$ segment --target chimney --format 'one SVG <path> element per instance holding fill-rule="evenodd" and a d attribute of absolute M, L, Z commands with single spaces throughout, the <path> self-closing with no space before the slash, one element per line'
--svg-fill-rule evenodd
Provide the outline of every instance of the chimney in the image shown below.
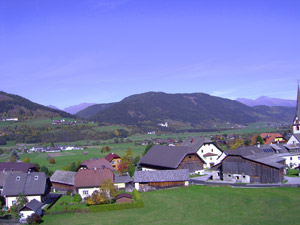
<path fill-rule="evenodd" d="M 194 142 L 194 138 L 192 138 L 191 141 L 192 144 Z"/>
<path fill-rule="evenodd" d="M 257 147 L 260 148 L 260 142 L 257 142 Z"/>

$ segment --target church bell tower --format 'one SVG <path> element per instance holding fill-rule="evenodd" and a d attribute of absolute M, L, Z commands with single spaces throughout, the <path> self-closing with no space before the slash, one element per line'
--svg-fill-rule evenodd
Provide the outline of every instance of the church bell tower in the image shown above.
<path fill-rule="evenodd" d="M 297 98 L 296 114 L 293 122 L 292 128 L 293 130 L 293 134 L 300 134 L 300 120 L 299 122 L 300 116 L 300 103 L 299 88 L 299 80 L 298 82 Z"/>

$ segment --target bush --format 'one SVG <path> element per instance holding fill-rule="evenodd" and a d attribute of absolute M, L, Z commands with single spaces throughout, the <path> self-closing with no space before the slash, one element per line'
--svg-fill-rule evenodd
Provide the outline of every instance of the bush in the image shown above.
<path fill-rule="evenodd" d="M 55 162 L 54 158 L 50 158 L 49 161 L 50 164 L 55 164 Z"/>
<path fill-rule="evenodd" d="M 73 201 L 77 203 L 80 203 L 78 202 L 82 201 L 82 199 L 80 195 L 81 194 L 75 194 L 73 198 Z"/>
<path fill-rule="evenodd" d="M 27 157 L 25 158 L 24 158 L 23 162 L 25 163 L 29 163 L 30 161 L 31 160 Z"/>
<path fill-rule="evenodd" d="M 139 202 L 126 203 L 114 204 L 96 205 L 91 205 L 90 208 L 90 212 L 99 212 L 112 211 L 125 209 L 140 208 L 144 207 L 144 205 L 143 201 L 139 201 Z"/>
<path fill-rule="evenodd" d="M 33 215 L 27 217 L 27 223 L 30 224 L 38 224 L 42 222 L 41 217 L 35 213 L 31 214 Z"/>
<path fill-rule="evenodd" d="M 133 200 L 136 201 L 142 201 L 142 199 L 139 192 L 135 189 L 134 188 L 132 193 L 133 197 Z"/>

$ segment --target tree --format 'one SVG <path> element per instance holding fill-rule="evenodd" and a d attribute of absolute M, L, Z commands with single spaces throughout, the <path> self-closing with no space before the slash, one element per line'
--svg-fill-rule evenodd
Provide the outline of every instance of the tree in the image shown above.
<path fill-rule="evenodd" d="M 79 203 L 82 199 L 80 194 L 75 194 L 73 198 L 73 201 L 77 203 Z"/>
<path fill-rule="evenodd" d="M 245 146 L 249 146 L 250 144 L 250 140 L 245 140 L 244 143 Z"/>
<path fill-rule="evenodd" d="M 25 163 L 29 163 L 30 161 L 31 160 L 27 157 L 25 157 L 23 161 Z"/>
<path fill-rule="evenodd" d="M 107 178 L 106 181 L 105 179 L 101 186 L 101 191 L 104 197 L 106 194 L 106 198 L 109 202 L 111 205 L 111 200 L 117 196 L 118 192 L 116 188 L 115 188 L 113 183 L 112 183 L 110 179 Z"/>
<path fill-rule="evenodd" d="M 250 145 L 256 145 L 257 143 L 257 139 L 258 135 L 254 135 L 256 136 L 252 136 L 251 139 Z"/>
<path fill-rule="evenodd" d="M 126 163 L 122 161 L 121 162 L 118 167 L 118 172 L 123 173 L 127 172 L 127 170 L 128 168 Z"/>
<path fill-rule="evenodd" d="M 111 147 L 107 146 L 101 148 L 101 153 L 103 153 L 110 152 L 111 151 Z"/>
<path fill-rule="evenodd" d="M 92 195 L 87 198 L 86 203 L 86 204 L 91 205 L 96 205 L 103 204 L 105 203 L 107 199 L 104 198 L 106 197 L 102 195 L 100 191 L 95 190 L 92 194 Z"/>
<path fill-rule="evenodd" d="M 153 146 L 153 144 L 149 144 L 145 147 L 144 154 L 145 155 Z"/>
<path fill-rule="evenodd" d="M 15 203 L 11 206 L 10 210 L 13 217 L 13 218 L 17 218 L 18 219 L 20 217 L 19 212 L 22 207 L 28 202 L 28 200 L 25 195 L 21 195 L 21 193 L 17 198 Z"/>
<path fill-rule="evenodd" d="M 114 134 L 116 137 L 119 136 L 119 131 L 118 130 L 114 130 Z"/>
<path fill-rule="evenodd" d="M 259 134 L 256 139 L 256 143 L 263 144 L 264 144 L 263 139 Z"/>
<path fill-rule="evenodd" d="M 243 146 L 243 140 L 240 138 L 236 138 L 232 146 L 231 147 L 232 151 L 234 149 L 240 148 L 239 147 Z"/>
<path fill-rule="evenodd" d="M 53 158 L 49 158 L 49 163 L 51 164 L 55 164 L 55 159 Z"/>
<path fill-rule="evenodd" d="M 9 159 L 10 162 L 16 162 L 17 160 L 16 156 L 12 155 L 11 155 Z"/>

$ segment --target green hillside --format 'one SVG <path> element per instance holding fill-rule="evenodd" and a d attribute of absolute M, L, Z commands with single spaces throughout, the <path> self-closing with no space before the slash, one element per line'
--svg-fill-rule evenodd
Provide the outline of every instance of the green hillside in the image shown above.
<path fill-rule="evenodd" d="M 90 106 L 83 110 L 79 111 L 76 115 L 82 118 L 88 119 L 89 118 L 90 118 L 99 112 L 108 108 L 114 104 L 116 103 L 108 103 L 106 104 L 97 104 Z"/>
<path fill-rule="evenodd" d="M 148 124 L 155 124 L 166 121 L 173 121 L 186 123 L 199 124 L 205 127 L 215 124 L 233 123 L 234 124 L 248 124 L 254 122 L 264 121 L 273 122 L 289 122 L 292 120 L 295 110 L 293 107 L 269 107 L 265 106 L 249 107 L 239 102 L 202 93 L 182 94 L 168 94 L 161 92 L 148 92 L 142 94 L 132 95 L 117 103 L 105 107 L 95 108 L 90 107 L 85 110 L 93 110 L 92 115 L 82 111 L 77 115 L 100 122 L 131 125 Z"/>
<path fill-rule="evenodd" d="M 72 115 L 63 111 L 51 108 L 35 103 L 34 103 L 27 99 L 17 95 L 10 94 L 0 91 L 0 117 L 11 117 L 15 116 L 18 117 L 22 116 L 49 117 L 62 117 L 73 118 L 76 117 Z"/>

